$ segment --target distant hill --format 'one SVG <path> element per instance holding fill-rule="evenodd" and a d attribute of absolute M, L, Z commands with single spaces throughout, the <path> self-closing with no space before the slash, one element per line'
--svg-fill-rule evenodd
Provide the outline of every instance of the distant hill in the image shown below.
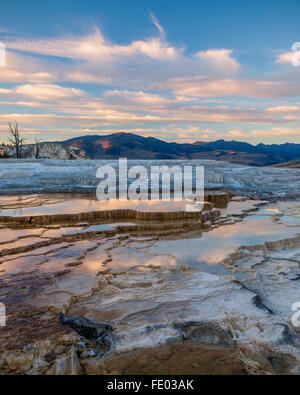
<path fill-rule="evenodd" d="M 279 163 L 300 159 L 300 144 L 291 144 L 271 145 L 259 144 L 255 146 L 245 142 L 219 140 L 212 142 L 196 142 L 193 144 L 184 144 L 172 142 L 169 143 L 152 137 L 144 137 L 129 133 L 117 133 L 104 136 L 91 135 L 78 137 L 73 138 L 59 143 L 69 147 L 76 147 L 84 150 L 89 158 L 96 159 L 116 159 L 120 157 L 125 157 L 129 159 L 204 159 L 223 160 L 240 164 L 256 166 L 271 166 Z"/>

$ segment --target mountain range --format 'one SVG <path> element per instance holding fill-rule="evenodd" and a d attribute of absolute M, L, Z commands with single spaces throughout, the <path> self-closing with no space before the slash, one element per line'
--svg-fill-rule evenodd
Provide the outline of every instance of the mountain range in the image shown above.
<path fill-rule="evenodd" d="M 281 144 L 262 144 L 254 145 L 244 142 L 219 140 L 210 142 L 206 142 L 198 141 L 190 144 L 186 143 L 166 142 L 153 137 L 144 137 L 129 133 L 116 133 L 104 136 L 90 135 L 77 137 L 58 142 L 65 146 L 78 148 L 85 151 L 87 156 L 92 159 L 117 159 L 120 157 L 131 159 L 204 159 L 223 160 L 235 163 L 254 166 L 270 166 L 292 161 L 300 160 L 300 144 L 289 143 Z"/>

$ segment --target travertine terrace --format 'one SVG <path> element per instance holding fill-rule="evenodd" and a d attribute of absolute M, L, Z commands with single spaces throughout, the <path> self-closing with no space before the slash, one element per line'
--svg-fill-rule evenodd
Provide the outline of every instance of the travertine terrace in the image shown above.
<path fill-rule="evenodd" d="M 170 202 L 168 206 L 161 202 L 132 202 L 131 207 L 124 209 L 121 204 L 99 207 L 99 202 L 83 195 L 32 195 L 1 198 L 0 300 L 7 307 L 7 326 L 0 328 L 0 372 L 28 374 L 77 374 L 194 373 L 255 374 L 300 373 L 299 329 L 291 324 L 291 306 L 300 299 L 299 271 L 300 259 L 300 232 L 299 203 L 292 201 L 270 204 L 265 201 L 253 200 L 222 192 L 207 192 L 204 212 L 186 213 L 179 202 Z M 179 373 L 177 361 L 179 357 L 182 362 Z"/>

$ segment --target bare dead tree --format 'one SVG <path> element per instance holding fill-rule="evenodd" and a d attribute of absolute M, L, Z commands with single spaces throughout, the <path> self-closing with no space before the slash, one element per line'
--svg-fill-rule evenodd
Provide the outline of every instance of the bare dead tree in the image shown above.
<path fill-rule="evenodd" d="M 93 159 L 94 159 L 95 153 L 95 147 L 93 142 L 91 142 L 90 149 L 90 158 Z"/>
<path fill-rule="evenodd" d="M 13 122 L 9 122 L 9 127 L 10 135 L 8 138 L 8 139 L 16 149 L 16 157 L 19 158 L 20 158 L 21 154 L 21 148 L 24 142 L 24 139 L 20 137 L 19 127 L 17 122 L 15 121 Z"/>

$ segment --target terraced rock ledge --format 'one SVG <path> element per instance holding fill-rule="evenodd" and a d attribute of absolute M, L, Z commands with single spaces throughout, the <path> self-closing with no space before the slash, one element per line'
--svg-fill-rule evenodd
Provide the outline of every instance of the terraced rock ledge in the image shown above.
<path fill-rule="evenodd" d="M 216 192 L 207 195 L 204 212 L 186 213 L 174 204 L 160 212 L 160 207 L 137 207 L 128 209 L 98 210 L 83 197 L 67 195 L 39 195 L 0 199 L 0 302 L 5 303 L 7 311 L 7 325 L 0 328 L 0 374 L 272 374 L 300 374 L 300 328 L 291 323 L 291 306 L 300 299 L 300 203 L 296 201 L 273 203 L 251 200 L 225 193 Z M 78 212 L 67 211 L 75 206 L 80 208 Z"/>

